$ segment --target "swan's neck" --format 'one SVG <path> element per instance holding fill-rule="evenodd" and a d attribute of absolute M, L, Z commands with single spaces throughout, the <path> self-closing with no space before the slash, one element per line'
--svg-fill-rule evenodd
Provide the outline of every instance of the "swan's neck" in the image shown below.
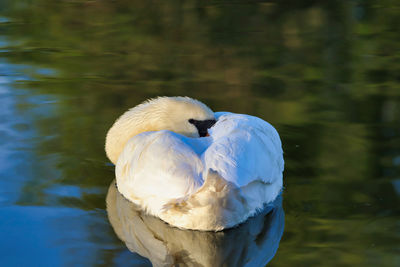
<path fill-rule="evenodd" d="M 107 134 L 105 147 L 106 153 L 109 159 L 116 165 L 118 158 L 129 139 L 143 132 L 165 130 L 170 130 L 168 126 L 165 123 L 164 114 L 152 114 L 152 117 L 145 106 L 141 108 L 135 108 L 130 110 L 126 112 L 116 121 Z"/>

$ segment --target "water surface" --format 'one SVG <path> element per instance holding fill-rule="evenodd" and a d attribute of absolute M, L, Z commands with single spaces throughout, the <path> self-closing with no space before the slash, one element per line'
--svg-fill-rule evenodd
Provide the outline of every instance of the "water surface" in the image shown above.
<path fill-rule="evenodd" d="M 0 263 L 5 266 L 69 266 L 73 265 L 138 266 L 149 265 L 150 261 L 130 251 L 117 236 L 108 219 L 105 201 L 110 183 L 114 178 L 113 170 L 104 153 L 104 139 L 107 130 L 119 114 L 146 99 L 160 95 L 186 95 L 199 99 L 216 111 L 222 110 L 259 116 L 273 124 L 281 135 L 285 156 L 284 190 L 282 203 L 285 216 L 285 228 L 276 253 L 268 265 L 273 266 L 400 266 L 400 6 L 395 0 L 371 1 L 219 1 L 161 1 L 5 0 L 0 2 Z"/>

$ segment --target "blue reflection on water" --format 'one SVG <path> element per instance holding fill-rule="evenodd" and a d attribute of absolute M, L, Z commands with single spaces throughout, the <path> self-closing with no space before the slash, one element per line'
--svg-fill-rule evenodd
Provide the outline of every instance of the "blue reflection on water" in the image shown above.
<path fill-rule="evenodd" d="M 0 105 L 1 109 L 0 128 L 0 220 L 1 237 L 0 256 L 2 266 L 52 266 L 104 264 L 107 260 L 99 256 L 99 252 L 104 251 L 115 254 L 115 260 L 128 261 L 133 264 L 136 258 L 132 253 L 128 253 L 125 247 L 115 241 L 115 237 L 104 234 L 109 228 L 105 212 L 98 209 L 89 212 L 83 209 L 69 207 L 68 202 L 59 203 L 65 198 L 69 201 L 82 198 L 86 195 L 104 195 L 104 188 L 91 187 L 87 188 L 53 183 L 62 176 L 57 168 L 59 155 L 38 155 L 36 149 L 37 145 L 52 137 L 50 136 L 41 136 L 36 132 L 34 122 L 38 118 L 54 117 L 55 108 L 54 104 L 58 102 L 56 98 L 41 94 L 32 94 L 25 89 L 14 87 L 18 81 L 35 80 L 25 74 L 29 68 L 28 73 L 38 73 L 46 75 L 52 75 L 56 72 L 46 69 L 35 69 L 31 66 L 10 64 L 4 60 L 0 60 Z M 20 105 L 30 105 L 29 113 L 19 108 Z M 99 229 L 93 233 L 90 229 Z M 36 202 L 36 206 L 30 205 Z"/>

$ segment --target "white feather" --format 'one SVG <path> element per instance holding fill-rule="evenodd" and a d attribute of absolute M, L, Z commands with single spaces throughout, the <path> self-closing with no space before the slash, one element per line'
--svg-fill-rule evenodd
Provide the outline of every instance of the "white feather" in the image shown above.
<path fill-rule="evenodd" d="M 253 116 L 223 112 L 219 112 L 211 115 L 218 119 L 215 125 L 209 130 L 210 136 L 202 138 L 190 137 L 167 130 L 160 130 L 143 132 L 135 135 L 126 142 L 116 164 L 116 178 L 119 191 L 128 199 L 137 204 L 149 213 L 156 216 L 173 225 L 181 228 L 203 230 L 220 230 L 234 226 L 244 221 L 276 198 L 282 187 L 282 174 L 284 167 L 283 153 L 279 136 L 277 132 L 269 123 Z M 197 115 L 207 119 L 210 115 L 206 109 L 202 115 L 197 111 Z M 189 110 L 180 116 L 194 115 Z M 118 132 L 113 125 L 113 131 Z"/>

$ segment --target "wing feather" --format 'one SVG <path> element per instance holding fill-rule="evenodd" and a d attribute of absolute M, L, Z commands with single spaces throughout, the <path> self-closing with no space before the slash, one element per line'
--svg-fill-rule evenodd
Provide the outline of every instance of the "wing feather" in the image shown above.
<path fill-rule="evenodd" d="M 244 186 L 254 181 L 259 180 L 268 183 L 272 183 L 277 179 L 282 179 L 282 174 L 284 165 L 283 156 L 283 152 L 279 135 L 273 126 L 259 118 L 247 115 L 227 113 L 218 113 L 218 120 L 216 125 L 210 129 L 210 134 L 214 140 L 211 145 L 203 155 L 203 160 L 207 170 L 210 169 L 216 170 L 224 179 L 235 184 L 240 187 Z"/>
<path fill-rule="evenodd" d="M 161 209 L 163 205 L 172 199 L 183 198 L 195 192 L 202 184 L 202 175 L 203 166 L 201 160 L 191 147 L 181 140 L 181 136 L 169 131 L 160 131 L 156 132 L 148 132 L 140 134 L 130 139 L 119 158 L 116 167 L 116 178 L 119 189 L 122 194 L 129 199 L 135 199 L 150 210 L 157 210 Z"/>

